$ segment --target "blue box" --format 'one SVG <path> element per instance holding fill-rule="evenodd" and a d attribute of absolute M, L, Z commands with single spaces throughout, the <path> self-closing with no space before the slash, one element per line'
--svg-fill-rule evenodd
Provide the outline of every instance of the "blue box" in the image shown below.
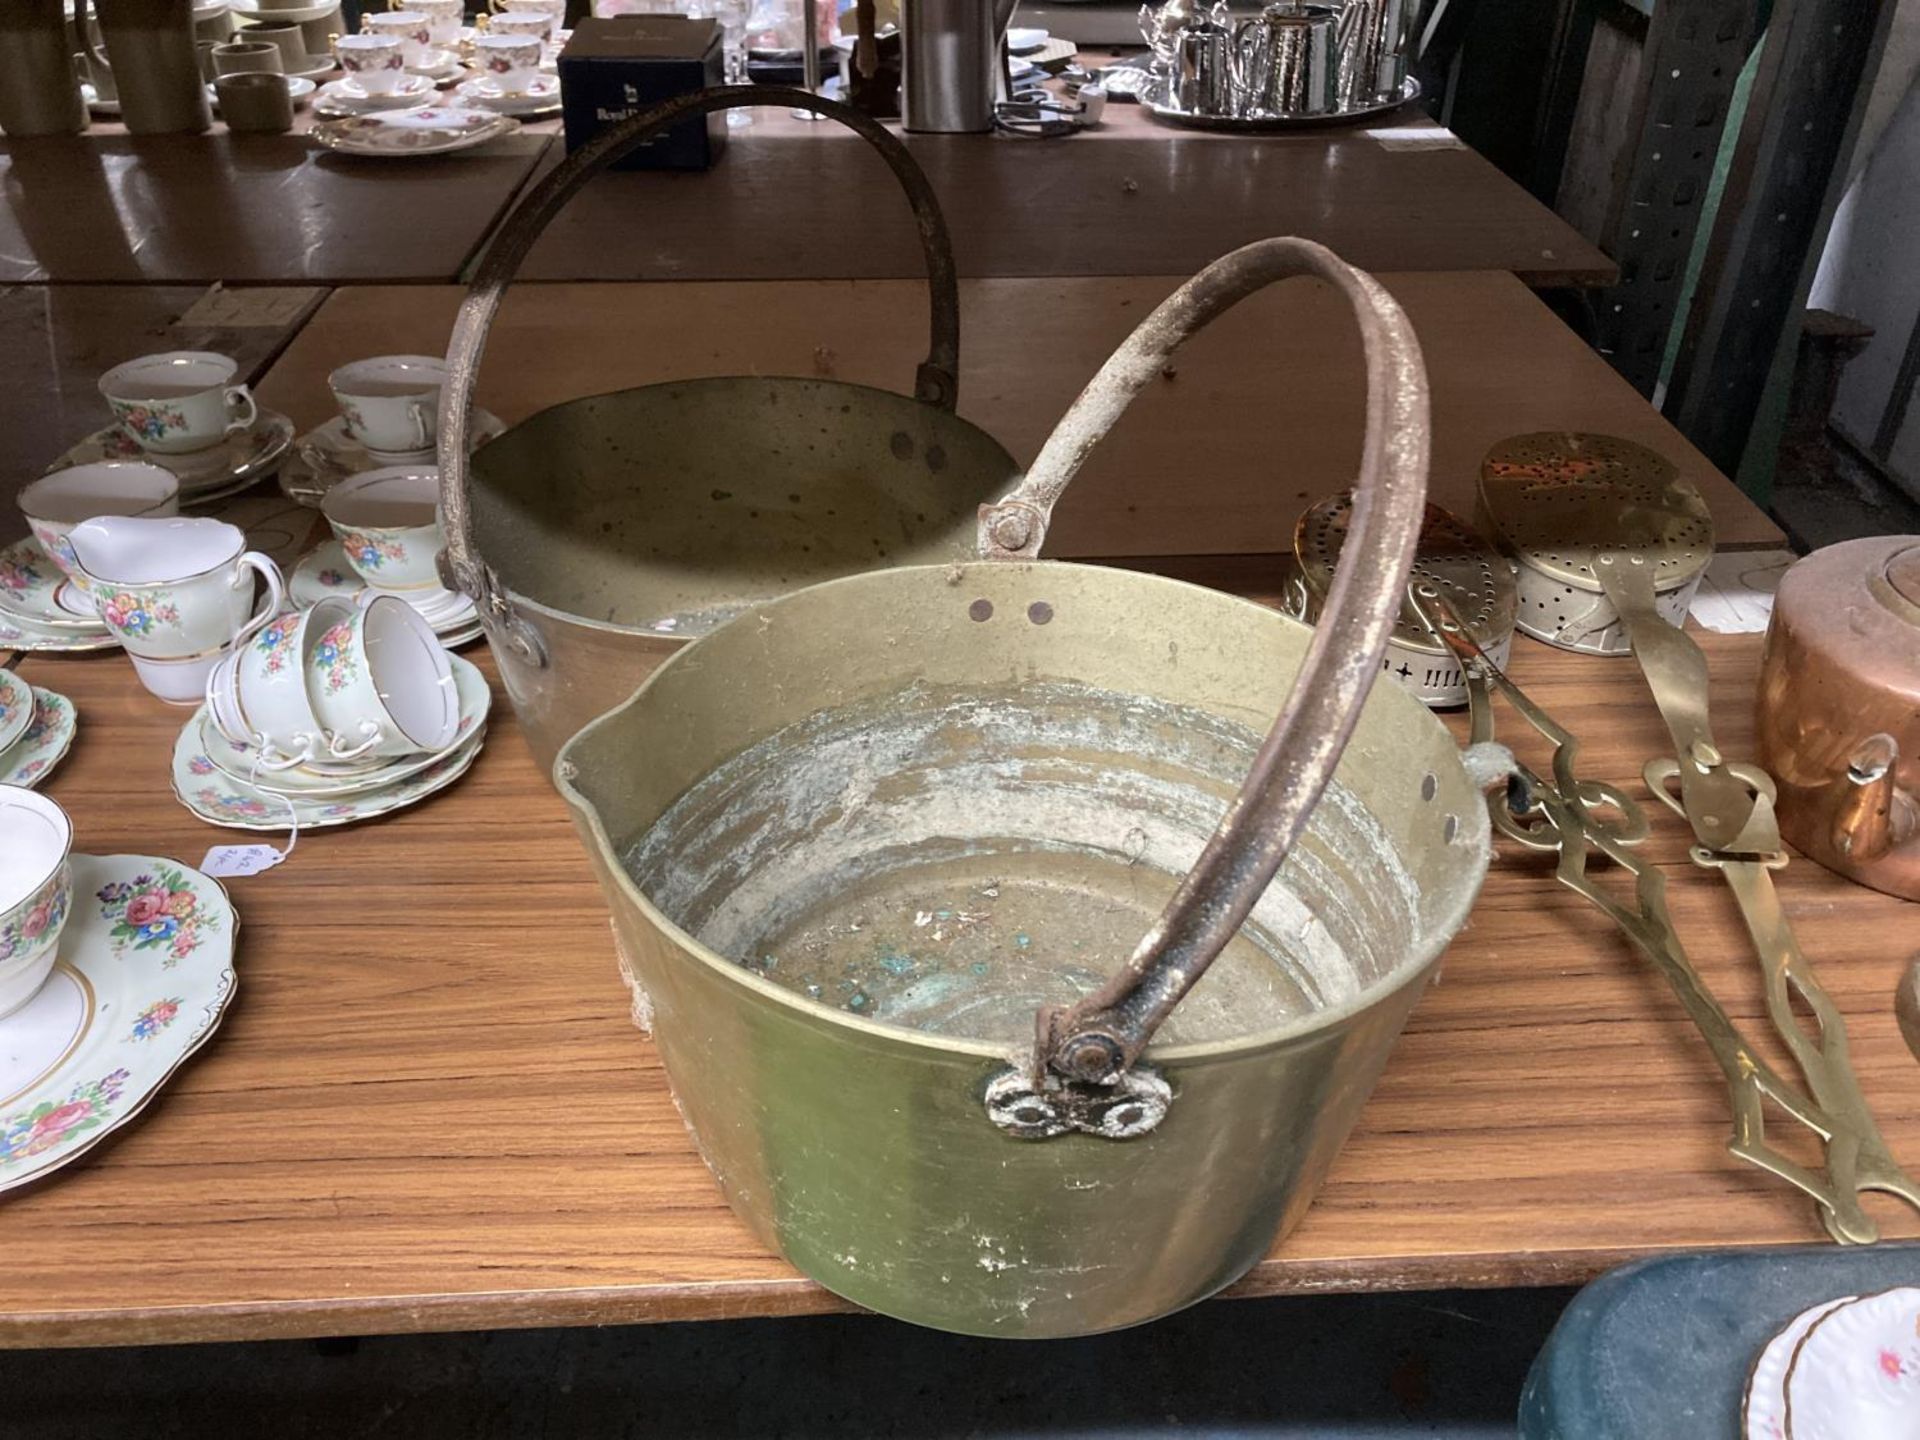
<path fill-rule="evenodd" d="M 668 15 L 631 15 L 578 21 L 558 60 L 566 147 L 570 153 L 595 138 L 606 128 L 669 99 L 723 83 L 722 30 L 717 21 Z M 724 110 L 686 121 L 645 144 L 612 167 L 624 170 L 654 169 L 701 170 L 711 167 L 724 147 L 727 129 Z"/>

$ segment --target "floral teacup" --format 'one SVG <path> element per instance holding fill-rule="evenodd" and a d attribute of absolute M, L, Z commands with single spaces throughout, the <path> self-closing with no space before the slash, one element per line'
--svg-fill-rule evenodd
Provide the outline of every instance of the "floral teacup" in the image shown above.
<path fill-rule="evenodd" d="M 80 571 L 68 536 L 76 524 L 100 516 L 177 515 L 179 480 L 170 470 L 142 462 L 105 461 L 85 464 L 54 471 L 23 488 L 16 499 L 36 539 L 58 567 L 74 582 L 74 588 L 91 603 L 85 575 Z"/>
<path fill-rule="evenodd" d="M 457 43 L 464 18 L 465 0 L 409 0 L 404 6 L 393 6 L 420 14 L 427 18 L 432 46 L 447 47 Z"/>
<path fill-rule="evenodd" d="M 208 675 L 228 648 L 249 638 L 280 611 L 285 588 L 273 560 L 245 549 L 244 531 L 217 520 L 104 517 L 78 524 L 68 536 L 78 564 L 90 584 L 101 618 L 128 652 L 144 685 L 169 703 L 198 705 L 204 696 Z M 267 584 L 265 604 L 253 609 L 255 574 Z"/>
<path fill-rule="evenodd" d="M 442 590 L 436 562 L 444 543 L 436 513 L 438 474 L 436 466 L 382 468 L 366 471 L 337 485 L 324 496 L 321 509 L 355 572 L 377 591 L 408 592 L 407 598 L 419 604 L 430 604 L 438 597 L 418 592 Z"/>
<path fill-rule="evenodd" d="M 337 755 L 392 757 L 443 750 L 458 734 L 459 704 L 449 656 L 426 621 L 404 600 L 365 592 L 342 620 L 316 638 L 307 662 L 307 692 Z"/>
<path fill-rule="evenodd" d="M 70 820 L 54 801 L 35 792 L 11 786 L 0 786 L 0 1017 L 19 1009 L 40 990 L 57 959 L 58 939 L 70 905 L 71 875 L 68 860 L 72 835 Z"/>
<path fill-rule="evenodd" d="M 206 697 L 215 728 L 230 741 L 254 748 L 259 769 L 272 773 L 315 761 L 351 760 L 360 752 L 353 746 L 331 747 L 306 688 L 306 661 L 323 635 L 352 617 L 353 602 L 339 597 L 324 597 L 308 610 L 280 614 L 218 662 L 208 678 Z"/>
<path fill-rule="evenodd" d="M 372 13 L 363 14 L 362 23 L 365 33 L 399 39 L 406 66 L 422 65 L 432 47 L 432 25 L 428 15 L 409 9 L 380 14 Z"/>
<path fill-rule="evenodd" d="M 328 382 L 351 438 L 376 456 L 407 457 L 431 453 L 436 443 L 438 405 L 446 374 L 445 362 L 441 357 L 394 355 L 349 362 L 330 373 Z"/>
<path fill-rule="evenodd" d="M 477 37 L 474 42 L 474 62 L 504 94 L 522 94 L 538 73 L 543 54 L 543 44 L 538 35 L 503 34 L 488 33 Z"/>
<path fill-rule="evenodd" d="M 531 7 L 516 5 L 511 9 L 492 15 L 486 32 L 492 35 L 510 35 L 533 36 L 545 41 L 550 35 L 556 22 L 550 13 Z"/>
<path fill-rule="evenodd" d="M 257 416 L 254 402 L 245 384 L 231 384 L 239 365 L 230 358 L 213 352 L 174 351 L 130 360 L 107 371 L 98 385 L 125 433 L 147 451 L 158 454 L 184 454 L 207 449 L 221 442 L 227 435 L 249 429 Z"/>
<path fill-rule="evenodd" d="M 406 78 L 406 58 L 401 39 L 391 35 L 369 34 L 351 34 L 334 37 L 333 53 L 349 82 L 368 95 L 391 94 Z"/>

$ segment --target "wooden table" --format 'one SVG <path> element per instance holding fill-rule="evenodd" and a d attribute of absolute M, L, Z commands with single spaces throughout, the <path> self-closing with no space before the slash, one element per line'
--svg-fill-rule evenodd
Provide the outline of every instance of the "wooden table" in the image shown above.
<path fill-rule="evenodd" d="M 551 137 L 521 133 L 457 155 L 384 162 L 332 154 L 303 136 L 231 135 L 223 130 L 199 136 L 49 138 L 7 141 L 0 160 L 0 283 L 38 281 L 267 284 L 453 280 L 526 180 Z"/>
<path fill-rule="evenodd" d="M 1379 270 L 1506 269 L 1537 285 L 1611 284 L 1617 267 L 1574 229 L 1449 133 L 1404 112 L 1373 126 L 1258 137 L 1230 136 L 1165 128 L 1136 106 L 1115 104 L 1100 129 L 1066 140 L 928 135 L 904 137 L 939 195 L 964 277 L 1186 274 L 1253 238 L 1291 234 L 1318 240 L 1364 268 Z M 712 174 L 625 173 L 600 176 L 560 215 L 528 260 L 527 276 L 547 280 L 873 278 L 916 277 L 925 271 L 908 208 L 885 165 L 848 131 L 760 109 L 754 126 L 735 133 Z"/>
<path fill-rule="evenodd" d="M 78 1164 L 3 1203 L 13 1247 L 0 1286 L 0 1345 L 48 1346 L 784 1315 L 841 1309 L 841 1303 L 759 1248 L 726 1207 L 681 1126 L 652 1046 L 632 1028 L 601 901 L 567 819 L 498 698 L 486 751 L 458 787 L 413 811 L 350 830 L 306 834 L 283 866 L 231 885 L 242 918 L 238 1000 L 223 1029 L 138 1122 Z M 1724 1086 L 1670 993 L 1603 921 L 1531 860 L 1503 847 L 1472 917 L 1419 1008 L 1318 1201 L 1300 1227 L 1232 1293 L 1575 1283 L 1633 1255 L 1710 1246 L 1816 1241 L 1822 1234 L 1808 1202 L 1728 1155 Z M 209 844 L 240 838 L 198 823 L 168 796 L 164 765 L 181 716 L 141 692 L 123 658 L 31 659 L 20 673 L 79 702 L 80 739 L 47 788 L 75 817 L 78 849 L 200 858 Z M 1920 1166 L 1920 1082 L 1896 1032 L 1891 995 L 1912 943 L 1913 908 L 1796 861 L 1779 878 L 1783 900 L 1827 986 L 1848 1017 L 1861 1080 L 1896 1153 Z M 1638 789 L 1639 764 L 1667 744 L 1631 663 L 1574 656 L 1519 640 L 1512 672 L 1587 741 L 1585 772 Z M 1667 872 L 1675 916 L 1709 982 L 1756 1037 L 1763 1035 L 1758 979 L 1722 884 L 1687 861 L 1679 821 L 1656 807 L 1651 852 Z M 1707 637 L 1717 728 L 1732 754 L 1747 754 L 1758 637 Z M 1920 1216 L 1870 1198 L 1888 1235 L 1920 1235 Z M 1188 572 L 1232 584 L 1246 567 L 1217 561 Z"/>
<path fill-rule="evenodd" d="M 72 445 L 113 420 L 97 386 L 101 374 L 115 364 L 143 354 L 174 349 L 215 350 L 237 360 L 240 381 L 254 382 L 319 303 L 324 292 L 307 286 L 213 291 L 204 287 L 86 286 L 0 286 L 0 331 L 9 341 L 0 351 L 0 543 L 26 531 L 24 521 L 13 508 L 12 496 Z"/>
<path fill-rule="evenodd" d="M 1308 503 L 1349 484 L 1358 463 L 1363 404 L 1357 332 L 1330 290 L 1293 282 L 1252 297 L 1177 355 L 1171 376 L 1140 399 L 1088 462 L 1057 512 L 1048 547 L 1056 556 L 1290 551 L 1293 521 Z M 510 422 L 560 400 L 662 380 L 725 373 L 817 374 L 904 391 L 927 345 L 925 290 L 911 282 L 767 282 L 734 284 L 520 286 L 510 291 L 488 342 L 478 400 Z M 1496 272 L 1390 274 L 1380 277 L 1408 311 L 1424 348 L 1434 402 L 1434 499 L 1470 516 L 1481 456 L 1499 438 L 1538 428 L 1590 429 L 1634 438 L 1670 456 L 1709 498 L 1722 547 L 1778 546 L 1780 531 L 1514 277 Z M 1179 282 L 1171 277 L 963 281 L 960 410 L 1027 464 L 1079 390 L 1127 333 Z M 338 363 L 374 353 L 443 351 L 462 291 L 450 287 L 340 289 L 331 296 L 260 385 L 260 399 L 310 427 L 333 413 L 324 377 Z"/>

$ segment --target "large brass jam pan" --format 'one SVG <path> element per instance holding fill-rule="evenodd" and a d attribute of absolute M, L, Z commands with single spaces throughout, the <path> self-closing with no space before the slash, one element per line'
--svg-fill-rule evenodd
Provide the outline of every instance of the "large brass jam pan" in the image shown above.
<path fill-rule="evenodd" d="M 759 1238 L 832 1290 L 883 1313 L 949 1330 L 1026 1338 L 1082 1334 L 1146 1321 L 1210 1294 L 1248 1270 L 1309 1206 L 1441 952 L 1463 922 L 1490 858 L 1486 809 L 1445 729 L 1411 695 L 1373 682 L 1403 597 L 1422 511 L 1429 438 L 1425 379 L 1409 326 L 1386 292 L 1315 245 L 1275 239 L 1226 256 L 1159 306 L 1075 403 L 1017 492 L 981 510 L 982 560 L 856 574 L 752 605 L 668 661 L 620 708 L 592 722 L 560 751 L 555 780 L 576 815 L 682 1112 L 730 1202 Z M 1184 337 L 1264 283 L 1301 273 L 1331 281 L 1352 304 L 1367 340 L 1368 428 L 1352 526 L 1317 630 L 1234 597 L 1153 576 L 1034 559 L 1052 503 L 1102 433 Z"/>
<path fill-rule="evenodd" d="M 512 703 L 542 766 L 582 723 L 624 699 L 659 660 L 751 602 L 859 570 L 972 556 L 977 506 L 1011 490 L 1018 467 L 996 440 L 954 414 L 958 352 L 957 283 L 948 235 L 931 188 L 897 137 L 860 113 L 803 92 L 755 86 L 718 89 L 676 99 L 611 129 L 572 155 L 528 193 L 483 259 L 455 324 L 441 404 L 440 451 L 446 582 L 474 598 Z M 691 116 L 743 105 L 808 108 L 849 125 L 881 153 L 912 205 L 926 257 L 931 298 L 930 348 L 911 397 L 829 380 L 775 377 L 694 379 L 575 400 L 531 416 L 468 459 L 469 407 L 489 327 L 508 284 L 544 227 L 590 178 L 648 139 Z"/>

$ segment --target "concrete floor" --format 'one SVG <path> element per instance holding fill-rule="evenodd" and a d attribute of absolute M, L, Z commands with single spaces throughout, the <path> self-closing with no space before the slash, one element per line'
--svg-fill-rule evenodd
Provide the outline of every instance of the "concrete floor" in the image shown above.
<path fill-rule="evenodd" d="M 1023 1344 L 953 1338 L 866 1316 L 307 1342 L 0 1354 L 0 1392 L 11 1395 L 0 1430 L 9 1440 L 138 1440 L 270 1436 L 274 1440 L 621 1440 L 625 1437 L 1154 1437 L 1328 1437 L 1332 1440 L 1511 1440 L 1521 1380 L 1572 1291 L 1544 1290 L 1214 1301 L 1149 1327 L 1081 1341 Z"/>

